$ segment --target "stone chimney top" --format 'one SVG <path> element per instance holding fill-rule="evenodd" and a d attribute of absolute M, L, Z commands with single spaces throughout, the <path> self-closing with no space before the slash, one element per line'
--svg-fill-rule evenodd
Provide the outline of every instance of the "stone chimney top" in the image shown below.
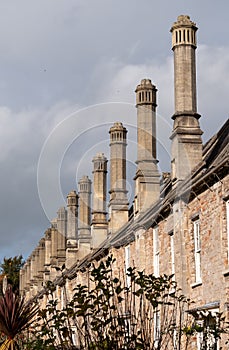
<path fill-rule="evenodd" d="M 91 181 L 87 175 L 83 175 L 81 179 L 80 178 L 79 183 L 86 182 L 90 182 L 91 184 Z"/>
<path fill-rule="evenodd" d="M 143 89 L 155 89 L 156 87 L 152 84 L 151 79 L 144 78 L 146 79 L 142 79 L 140 84 L 138 85 L 137 86 L 135 92 L 136 92 Z"/>
<path fill-rule="evenodd" d="M 173 32 L 173 30 L 178 28 L 179 27 L 187 27 L 192 28 L 196 30 L 197 30 L 196 23 L 190 20 L 190 16 L 186 15 L 180 15 L 179 17 L 178 15 L 177 22 L 174 22 L 174 23 L 170 31 Z"/>
<path fill-rule="evenodd" d="M 94 156 L 93 161 L 98 160 L 107 160 L 107 159 L 104 154 L 105 153 L 98 152 L 100 153 L 97 153 L 95 157 Z"/>
<path fill-rule="evenodd" d="M 79 187 L 79 194 L 82 194 L 82 192 L 86 192 L 91 193 L 91 185 L 92 181 L 90 180 L 88 176 L 84 175 L 79 181 L 78 183 Z"/>
<path fill-rule="evenodd" d="M 127 132 L 127 131 L 126 129 L 121 122 L 115 122 L 113 126 L 110 128 L 109 133 L 116 132 L 114 131 L 119 131 L 120 133 L 120 131 L 128 133 Z"/>
<path fill-rule="evenodd" d="M 60 215 L 61 217 L 61 214 L 65 213 L 66 210 L 65 207 L 60 207 L 57 212 L 59 218 Z"/>
<path fill-rule="evenodd" d="M 78 196 L 75 190 L 72 190 L 72 192 L 71 190 L 67 196 L 67 204 L 68 208 L 70 206 L 77 206 L 78 204 Z"/>
<path fill-rule="evenodd" d="M 58 212 L 62 212 L 65 211 L 65 207 L 60 207 L 58 210 Z"/>
<path fill-rule="evenodd" d="M 76 196 L 76 192 L 77 191 L 74 190 L 70 191 L 68 195 L 67 196 L 67 197 Z"/>
<path fill-rule="evenodd" d="M 190 20 L 190 16 L 186 15 L 179 15 L 177 19 L 177 22 L 184 23 L 192 24 L 196 25 L 196 23 L 195 23 Z"/>
<path fill-rule="evenodd" d="M 123 127 L 123 124 L 120 122 L 116 122 L 115 121 L 114 126 L 119 127 Z"/>
<path fill-rule="evenodd" d="M 195 23 L 191 21 L 189 16 L 187 15 L 181 15 L 177 17 L 177 22 L 174 22 L 172 27 L 171 27 L 170 31 L 172 34 L 172 49 L 174 50 L 177 46 L 184 45 L 190 45 L 196 48 L 196 32 L 198 28 L 197 29 L 196 23 Z"/>
<path fill-rule="evenodd" d="M 157 90 L 155 85 L 153 85 L 150 79 L 142 79 L 140 84 L 138 84 L 135 91 L 136 95 L 136 106 L 141 105 L 154 105 L 156 108 L 156 94 Z"/>

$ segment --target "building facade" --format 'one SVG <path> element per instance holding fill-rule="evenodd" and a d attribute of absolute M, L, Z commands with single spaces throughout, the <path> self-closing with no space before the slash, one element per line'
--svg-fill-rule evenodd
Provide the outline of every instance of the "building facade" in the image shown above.
<path fill-rule="evenodd" d="M 199 124 L 200 116 L 197 111 L 196 74 L 195 52 L 197 45 L 196 35 L 197 27 L 188 16 L 181 15 L 171 28 L 174 65 L 175 110 L 173 116 L 173 129 L 171 133 L 171 173 L 159 174 L 156 145 L 156 88 L 149 79 L 143 79 L 136 89 L 137 125 L 138 129 L 135 186 L 135 196 L 133 205 L 128 204 L 126 184 L 126 161 L 127 131 L 121 122 L 115 122 L 110 131 L 110 169 L 108 174 L 107 159 L 102 152 L 93 157 L 93 189 L 91 202 L 91 181 L 87 175 L 79 181 L 78 194 L 72 190 L 67 197 L 67 208 L 59 208 L 57 217 L 45 233 L 20 272 L 20 291 L 28 300 L 39 294 L 42 300 L 42 291 L 47 280 L 55 281 L 57 292 L 61 295 L 61 279 L 56 267 L 61 268 L 64 263 L 67 268 L 65 275 L 69 295 L 76 284 L 84 278 L 84 271 L 89 262 L 101 259 L 112 253 L 119 267 L 124 271 L 126 266 L 136 266 L 138 270 L 143 270 L 156 276 L 163 274 L 172 274 L 183 294 L 194 301 L 193 309 L 212 313 L 216 311 L 223 312 L 229 317 L 229 148 L 229 120 L 204 146 L 201 139 L 202 131 Z M 110 177 L 110 198 L 107 206 L 107 173 Z"/>

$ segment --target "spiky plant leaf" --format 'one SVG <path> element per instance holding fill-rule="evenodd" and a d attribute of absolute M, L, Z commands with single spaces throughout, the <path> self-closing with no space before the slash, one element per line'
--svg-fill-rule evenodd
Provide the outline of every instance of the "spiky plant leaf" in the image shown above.
<path fill-rule="evenodd" d="M 23 331 L 30 326 L 34 319 L 38 311 L 38 306 L 30 303 L 26 303 L 24 298 L 20 298 L 20 297 L 14 294 L 10 286 L 6 291 L 4 296 L 0 297 L 0 331 L 9 339 L 13 339 Z"/>
<path fill-rule="evenodd" d="M 13 346 L 13 340 L 7 338 L 3 343 L 2 345 L 1 343 L 0 350 L 10 350 Z"/>

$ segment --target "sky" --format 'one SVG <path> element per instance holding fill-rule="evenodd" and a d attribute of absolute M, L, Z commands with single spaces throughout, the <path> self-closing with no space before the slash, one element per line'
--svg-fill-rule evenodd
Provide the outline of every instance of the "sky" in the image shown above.
<path fill-rule="evenodd" d="M 64 206 L 67 193 L 77 187 L 77 182 L 85 174 L 92 178 L 92 157 L 98 152 L 104 152 L 109 159 L 109 129 L 114 122 L 121 121 L 128 128 L 128 186 L 130 201 L 133 195 L 133 178 L 136 156 L 136 127 L 135 88 L 142 78 L 150 78 L 158 90 L 157 127 L 159 171 L 170 171 L 170 137 L 172 128 L 171 117 L 174 113 L 173 76 L 173 58 L 170 28 L 180 14 L 188 14 L 198 27 L 197 74 L 198 112 L 202 115 L 200 121 L 204 143 L 219 129 L 228 118 L 229 84 L 229 31 L 228 22 L 229 4 L 228 0 L 213 1 L 155 0 L 38 0 L 0 0 L 0 195 L 0 262 L 6 257 L 22 254 L 26 258 L 33 250 L 60 206 Z"/>

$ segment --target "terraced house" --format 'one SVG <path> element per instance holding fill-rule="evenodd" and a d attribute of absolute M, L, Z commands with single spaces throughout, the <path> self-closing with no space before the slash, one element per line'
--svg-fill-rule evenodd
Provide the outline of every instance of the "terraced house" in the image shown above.
<path fill-rule="evenodd" d="M 67 207 L 58 209 L 58 214 L 26 262 L 20 274 L 20 291 L 29 299 L 38 295 L 45 302 L 42 292 L 46 281 L 51 280 L 55 282 L 57 294 L 63 304 L 63 281 L 56 267 L 65 264 L 66 288 L 70 296 L 75 285 L 86 278 L 84 272 L 89 262 L 98 261 L 111 254 L 115 257 L 117 266 L 125 272 L 128 266 L 136 266 L 138 270 L 143 270 L 147 273 L 162 274 L 172 274 L 184 294 L 194 301 L 193 310 L 214 316 L 216 312 L 223 312 L 229 317 L 229 162 L 229 121 L 227 121 L 204 146 L 202 142 L 202 133 L 197 106 L 196 87 L 196 64 L 195 59 L 197 43 L 196 38 L 197 26 L 187 15 L 180 15 L 171 29 L 174 64 L 175 110 L 173 117 L 173 130 L 171 130 L 171 172 L 160 174 L 157 161 L 156 122 L 157 90 L 150 79 L 142 79 L 136 89 L 137 127 L 137 153 L 134 204 L 128 203 L 126 183 L 126 149 L 128 142 L 128 131 L 121 122 L 115 122 L 109 131 L 110 137 L 110 153 L 109 162 L 103 153 L 97 153 L 93 159 L 93 180 L 84 175 L 78 183 L 78 191 L 71 191 L 67 197 Z M 110 178 L 109 203 L 106 205 L 107 189 L 107 173 Z M 201 346 L 197 344 L 193 344 L 194 350 Z M 210 345 L 216 349 L 219 344 Z"/>

